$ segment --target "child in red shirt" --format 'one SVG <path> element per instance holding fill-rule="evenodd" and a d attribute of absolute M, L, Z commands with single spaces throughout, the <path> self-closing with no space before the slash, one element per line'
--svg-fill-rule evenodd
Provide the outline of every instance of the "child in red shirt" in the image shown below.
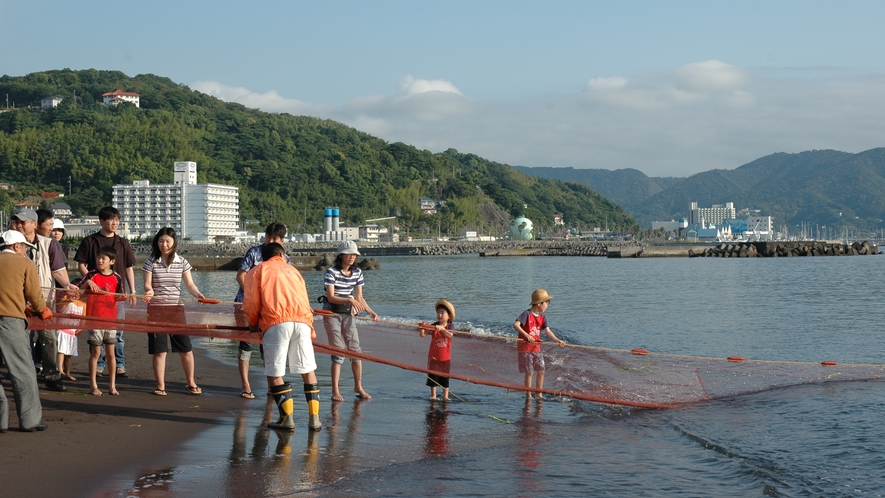
<path fill-rule="evenodd" d="M 455 310 L 452 304 L 442 298 L 436 302 L 437 322 L 434 323 L 435 328 L 432 332 L 420 329 L 421 338 L 431 333 L 432 337 L 428 357 L 428 370 L 449 374 L 450 370 L 451 350 L 451 340 L 454 335 L 451 331 L 451 323 L 455 318 Z M 437 400 L 437 386 L 441 387 L 443 392 L 443 400 L 449 400 L 449 377 L 435 374 L 428 374 L 427 386 L 431 388 L 431 400 Z"/>
<path fill-rule="evenodd" d="M 88 291 L 87 298 L 86 315 L 90 317 L 117 319 L 117 301 L 125 300 L 122 277 L 112 269 L 116 259 L 117 253 L 113 246 L 105 246 L 99 249 L 99 256 L 97 260 L 97 268 L 87 273 L 81 280 L 80 287 Z M 90 393 L 95 396 L 103 396 L 97 385 L 97 365 L 103 344 L 106 351 L 109 381 L 109 394 L 118 395 L 115 385 L 116 371 L 116 361 L 114 352 L 117 341 L 116 330 L 95 328 L 89 331 L 88 343 L 90 347 L 89 370 L 91 384 Z"/>
<path fill-rule="evenodd" d="M 513 324 L 519 336 L 518 346 L 519 366 L 519 372 L 524 374 L 524 385 L 528 388 L 532 388 L 532 376 L 537 372 L 536 388 L 542 391 L 544 382 L 545 364 L 540 345 L 541 340 L 540 335 L 542 331 L 552 340 L 560 346 L 564 346 L 565 342 L 557 338 L 548 326 L 544 313 L 547 308 L 552 297 L 543 289 L 537 289 L 532 294 L 531 308 L 523 312 Z M 532 398 L 532 392 L 526 391 L 526 398 Z M 538 392 L 538 398 L 543 400 L 543 394 Z"/>

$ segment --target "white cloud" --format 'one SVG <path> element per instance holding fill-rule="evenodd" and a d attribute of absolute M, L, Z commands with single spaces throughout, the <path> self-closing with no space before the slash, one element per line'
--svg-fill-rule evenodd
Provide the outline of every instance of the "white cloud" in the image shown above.
<path fill-rule="evenodd" d="M 438 92 L 449 93 L 464 96 L 451 82 L 443 80 L 432 80 L 416 79 L 410 75 L 400 81 L 399 86 L 401 92 L 408 96 L 430 92 Z"/>
<path fill-rule="evenodd" d="M 326 106 L 310 104 L 294 99 L 285 98 L 279 95 L 274 89 L 263 93 L 257 93 L 243 87 L 233 87 L 214 81 L 199 81 L 189 85 L 193 89 L 208 94 L 227 102 L 237 102 L 251 108 L 256 108 L 268 112 L 285 112 L 293 114 L 297 114 L 317 116 L 328 113 L 330 109 Z"/>
<path fill-rule="evenodd" d="M 744 71 L 737 67 L 717 60 L 709 60 L 709 61 L 687 64 L 675 70 L 674 75 L 679 85 L 691 90 L 700 91 L 726 90 L 742 87 L 746 82 L 746 76 Z"/>
<path fill-rule="evenodd" d="M 587 90 L 608 90 L 622 88 L 627 84 L 628 80 L 622 77 L 599 77 L 588 80 L 586 87 Z"/>
<path fill-rule="evenodd" d="M 391 142 L 400 141 L 434 152 L 453 148 L 512 165 L 615 169 L 636 168 L 651 176 L 684 176 L 716 168 L 732 169 L 770 153 L 832 148 L 853 153 L 884 145 L 885 76 L 812 71 L 797 77 L 797 70 L 741 68 L 717 61 L 705 61 L 654 73 L 587 79 L 583 91 L 570 95 L 547 95 L 517 103 L 467 98 L 451 81 L 405 78 L 387 94 L 364 96 L 339 107 L 323 107 L 281 97 L 276 92 L 256 93 L 224 86 L 207 92 L 251 106 L 286 107 L 285 112 L 297 112 L 337 120 Z"/>

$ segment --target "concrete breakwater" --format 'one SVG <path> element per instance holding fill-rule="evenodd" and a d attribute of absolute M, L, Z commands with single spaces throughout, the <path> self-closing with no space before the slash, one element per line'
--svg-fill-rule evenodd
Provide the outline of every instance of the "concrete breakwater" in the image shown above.
<path fill-rule="evenodd" d="M 723 244 L 702 249 L 693 249 L 689 251 L 689 257 L 781 257 L 871 255 L 879 254 L 877 246 L 871 244 L 867 241 L 848 244 L 836 242 L 812 241 L 797 241 L 795 242 L 747 242 L 732 244 Z"/>
<path fill-rule="evenodd" d="M 553 241 L 524 241 L 395 243 L 360 244 L 361 264 L 366 270 L 379 267 L 377 256 L 431 256 L 475 254 L 481 257 L 533 256 L 570 256 L 624 258 L 698 257 L 776 257 L 838 255 L 859 255 L 878 254 L 878 247 L 865 241 L 848 244 L 809 241 L 799 242 L 751 242 L 711 245 L 707 244 L 670 244 L 652 245 L 629 241 L 590 241 L 557 240 Z M 199 270 L 237 270 L 243 256 L 250 246 L 245 244 L 194 244 L 182 243 L 177 251 Z M 336 243 L 312 244 L 286 243 L 286 250 L 295 266 L 301 270 L 321 270 L 332 264 L 337 247 Z M 150 254 L 150 244 L 132 244 L 138 262 L 137 271 Z M 77 263 L 73 261 L 74 248 L 69 255 L 69 270 L 77 270 Z"/>

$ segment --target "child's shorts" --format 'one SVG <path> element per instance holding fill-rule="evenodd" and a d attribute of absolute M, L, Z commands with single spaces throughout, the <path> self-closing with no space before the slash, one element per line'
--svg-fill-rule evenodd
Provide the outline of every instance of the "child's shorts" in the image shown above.
<path fill-rule="evenodd" d="M 438 386 L 447 389 L 449 388 L 449 378 L 444 376 L 433 374 L 427 374 L 428 378 L 426 384 L 429 387 L 436 387 Z M 450 360 L 442 361 L 428 359 L 428 369 L 439 372 L 450 373 L 451 362 Z"/>
<path fill-rule="evenodd" d="M 522 373 L 545 372 L 545 364 L 542 352 L 533 352 L 529 353 L 521 352 L 518 355 L 519 372 Z"/>
<path fill-rule="evenodd" d="M 103 344 L 113 345 L 117 344 L 116 331 L 107 329 L 96 329 L 94 330 L 89 330 L 89 336 L 87 341 L 88 345 L 99 346 Z"/>

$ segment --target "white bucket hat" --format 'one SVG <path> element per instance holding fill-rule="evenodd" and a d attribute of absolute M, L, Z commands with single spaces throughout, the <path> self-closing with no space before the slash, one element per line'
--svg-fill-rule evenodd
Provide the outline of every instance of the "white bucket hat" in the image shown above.
<path fill-rule="evenodd" d="M 352 241 L 345 241 L 340 244 L 338 248 L 338 254 L 351 254 L 360 255 L 358 248 L 356 243 Z"/>
<path fill-rule="evenodd" d="M 63 222 L 59 219 L 55 218 L 53 222 L 53 226 L 52 229 L 54 230 L 58 229 L 63 230 L 65 230 L 65 226 Z"/>

